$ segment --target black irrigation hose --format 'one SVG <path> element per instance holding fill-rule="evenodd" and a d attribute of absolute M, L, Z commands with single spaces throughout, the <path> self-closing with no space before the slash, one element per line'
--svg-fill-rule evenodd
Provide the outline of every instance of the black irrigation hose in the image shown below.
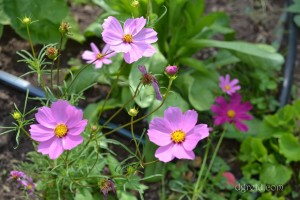
<path fill-rule="evenodd" d="M 297 44 L 298 28 L 294 22 L 294 14 L 290 13 L 289 12 L 287 17 L 288 29 L 288 49 L 287 47 L 288 52 L 286 57 L 286 61 L 284 69 L 284 79 L 282 88 L 280 96 L 280 107 L 281 107 L 285 106 L 288 102 L 290 95 L 293 79 L 295 64 L 297 53 Z M 288 6 L 292 4 L 294 0 L 288 0 Z"/>
<path fill-rule="evenodd" d="M 0 82 L 6 85 L 25 93 L 28 91 L 29 91 L 29 95 L 35 97 L 40 97 L 45 98 L 45 96 L 44 91 L 34 86 L 29 82 L 13 75 L 1 70 L 0 71 Z M 117 133 L 124 137 L 131 139 L 133 139 L 132 136 L 131 132 L 125 129 L 121 129 L 117 131 Z M 107 124 L 107 127 L 110 129 L 114 129 L 120 126 L 111 122 Z M 145 143 L 145 140 L 138 135 L 135 135 L 136 139 L 141 141 L 140 142 L 143 144 Z M 103 119 L 100 119 L 99 124 L 105 124 L 103 123 L 107 120 Z"/>

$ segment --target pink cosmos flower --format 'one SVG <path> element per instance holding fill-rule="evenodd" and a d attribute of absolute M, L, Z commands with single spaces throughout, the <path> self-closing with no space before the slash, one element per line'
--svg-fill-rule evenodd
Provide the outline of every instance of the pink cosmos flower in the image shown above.
<path fill-rule="evenodd" d="M 20 181 L 21 179 L 26 177 L 26 174 L 24 172 L 20 171 L 11 171 L 10 173 L 10 177 L 6 180 L 11 180 Z"/>
<path fill-rule="evenodd" d="M 227 184 L 229 184 L 233 186 L 234 188 L 237 184 L 236 183 L 236 179 L 234 175 L 230 172 L 225 172 L 221 175 L 227 179 Z"/>
<path fill-rule="evenodd" d="M 233 94 L 238 90 L 240 90 L 240 86 L 238 85 L 237 85 L 239 81 L 237 80 L 239 79 L 233 79 L 231 82 L 230 77 L 230 75 L 228 74 L 227 73 L 225 77 L 221 76 L 220 77 L 220 82 L 219 86 L 222 90 L 224 92 L 228 94 L 228 95 L 232 95 Z"/>
<path fill-rule="evenodd" d="M 152 74 L 148 73 L 146 67 L 144 66 L 140 66 L 138 67 L 139 71 L 143 74 L 143 78 L 142 76 L 141 81 L 143 84 L 144 85 L 152 85 L 155 91 L 156 95 L 156 99 L 161 100 L 162 100 L 162 96 L 160 92 L 158 82 L 156 78 Z"/>
<path fill-rule="evenodd" d="M 218 97 L 215 102 L 217 103 L 211 106 L 211 110 L 216 114 L 213 118 L 214 118 L 214 123 L 215 125 L 219 125 L 223 124 L 227 122 L 234 124 L 240 131 L 248 131 L 248 127 L 240 121 L 245 120 L 251 120 L 253 117 L 247 113 L 248 111 L 252 109 L 252 107 L 250 103 L 249 102 L 241 103 L 241 99 L 242 99 L 241 95 L 237 93 L 235 93 L 230 97 L 230 101 L 228 103 L 225 98 L 221 97 Z"/>
<path fill-rule="evenodd" d="M 33 183 L 33 181 L 31 177 L 28 177 L 28 178 L 21 181 L 22 186 L 24 187 L 27 192 L 31 195 L 33 195 L 36 185 L 37 184 Z"/>
<path fill-rule="evenodd" d="M 193 110 L 189 110 L 184 113 L 182 113 L 180 108 L 176 107 L 170 107 L 165 110 L 163 118 L 158 117 L 153 119 L 150 123 L 148 132 L 147 133 L 151 142 L 155 143 L 156 145 L 160 146 L 155 153 L 155 157 L 164 162 L 168 162 L 175 158 L 182 159 L 189 159 L 193 160 L 195 157 L 193 150 L 201 139 L 206 138 L 209 134 L 209 130 L 207 124 L 200 124 L 196 125 L 198 117 L 197 112 Z"/>
<path fill-rule="evenodd" d="M 88 64 L 93 62 L 94 61 L 95 66 L 95 68 L 102 68 L 103 64 L 110 64 L 113 62 L 108 58 L 110 58 L 117 54 L 115 53 L 110 53 L 109 49 L 109 45 L 105 45 L 101 53 L 100 51 L 94 43 L 90 43 L 90 44 L 92 51 L 87 50 L 83 52 L 82 57 L 82 59 L 87 60 L 87 62 Z M 95 61 L 96 60 L 97 58 L 97 61 Z M 108 55 L 105 55 L 106 54 Z"/>
<path fill-rule="evenodd" d="M 127 63 L 132 63 L 138 60 L 142 57 L 151 57 L 157 50 L 150 44 L 157 41 L 157 33 L 151 28 L 143 28 L 146 24 L 146 20 L 142 17 L 134 19 L 127 19 L 124 24 L 124 29 L 121 25 L 118 20 L 114 17 L 111 16 L 105 19 L 102 25 L 103 29 L 102 35 L 104 42 L 110 45 L 110 49 L 116 52 L 124 52 L 124 58 Z"/>
<path fill-rule="evenodd" d="M 83 115 L 82 111 L 69 104 L 68 101 L 63 100 L 59 100 L 51 104 L 51 108 L 44 106 L 38 109 L 38 111 L 35 116 L 36 119 L 39 124 L 34 124 L 30 126 L 30 130 L 31 138 L 39 142 L 38 151 L 44 154 L 49 154 L 50 159 L 56 159 L 62 154 L 64 150 L 70 150 L 83 142 L 83 137 L 80 135 L 84 130 L 87 124 L 87 120 L 82 120 Z"/>

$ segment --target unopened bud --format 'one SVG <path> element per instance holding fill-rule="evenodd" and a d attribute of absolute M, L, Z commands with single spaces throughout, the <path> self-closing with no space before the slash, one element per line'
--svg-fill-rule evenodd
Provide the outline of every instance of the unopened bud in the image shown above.
<path fill-rule="evenodd" d="M 27 26 L 32 22 L 31 19 L 32 18 L 26 17 L 25 17 L 22 19 L 22 23 Z"/>
<path fill-rule="evenodd" d="M 133 166 L 129 166 L 126 168 L 126 172 L 127 176 L 133 175 L 136 171 L 136 170 Z"/>
<path fill-rule="evenodd" d="M 59 29 L 60 33 L 64 35 L 66 35 L 70 33 L 71 26 L 70 25 L 68 22 L 61 22 Z"/>
<path fill-rule="evenodd" d="M 131 108 L 128 112 L 129 115 L 133 117 L 137 116 L 137 115 L 139 111 L 135 108 Z"/>
<path fill-rule="evenodd" d="M 49 59 L 53 60 L 57 58 L 58 54 L 58 49 L 55 47 L 48 47 L 46 50 L 46 55 L 47 55 Z"/>
<path fill-rule="evenodd" d="M 131 4 L 131 6 L 135 8 L 139 7 L 139 1 L 137 0 L 133 0 Z"/>
<path fill-rule="evenodd" d="M 165 73 L 170 76 L 172 76 L 176 75 L 176 74 L 178 71 L 178 67 L 176 66 L 167 66 L 165 69 Z"/>
<path fill-rule="evenodd" d="M 98 127 L 97 125 L 93 125 L 92 124 L 91 129 L 93 132 L 96 131 L 97 131 Z"/>
<path fill-rule="evenodd" d="M 19 111 L 15 111 L 12 115 L 15 120 L 20 120 L 21 118 L 21 113 Z"/>

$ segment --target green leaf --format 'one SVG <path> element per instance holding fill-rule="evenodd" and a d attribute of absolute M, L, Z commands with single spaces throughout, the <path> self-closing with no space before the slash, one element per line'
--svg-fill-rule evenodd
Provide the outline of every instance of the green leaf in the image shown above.
<path fill-rule="evenodd" d="M 193 73 L 192 76 L 194 80 L 190 86 L 189 90 L 189 94 L 188 97 L 191 104 L 194 108 L 200 111 L 202 111 L 209 110 L 215 99 L 213 92 L 218 86 L 217 84 L 218 80 L 218 76 L 217 72 L 213 71 L 209 71 L 211 72 L 199 73 L 201 72 Z"/>
<path fill-rule="evenodd" d="M 236 127 L 232 125 L 233 126 L 226 126 L 228 127 L 226 130 L 225 137 L 228 138 L 235 139 L 239 141 L 242 141 L 250 137 L 254 137 L 258 134 L 257 129 L 262 123 L 262 121 L 258 119 L 253 119 L 248 121 L 242 122 L 245 123 L 249 128 L 249 130 L 245 133 L 240 132 Z"/>
<path fill-rule="evenodd" d="M 276 164 L 264 163 L 260 172 L 260 174 L 259 176 L 261 181 L 266 184 L 277 185 L 283 185 L 287 183 L 290 179 L 293 173 L 293 171 L 289 168 L 286 166 L 280 164 Z"/>
<path fill-rule="evenodd" d="M 300 15 L 297 15 L 294 17 L 294 21 L 299 28 L 300 26 Z M 300 13 L 300 10 L 299 11 Z"/>
<path fill-rule="evenodd" d="M 294 136 L 291 134 L 284 134 L 286 135 L 282 135 L 279 139 L 279 152 L 287 158 L 288 162 L 293 161 L 300 161 L 300 144 L 299 139 Z"/>
<path fill-rule="evenodd" d="M 257 138 L 250 137 L 248 138 L 242 142 L 240 151 L 240 155 L 239 158 L 243 161 L 252 162 L 257 160 L 259 161 L 264 160 L 264 159 L 268 154 L 268 152 L 261 139 Z"/>
<path fill-rule="evenodd" d="M 4 0 L 0 0 L 0 24 L 2 25 L 6 25 L 10 24 L 10 19 L 7 15 L 4 10 Z"/>
<path fill-rule="evenodd" d="M 75 21 L 74 17 L 70 11 L 68 15 L 63 21 L 69 22 L 68 23 L 70 24 L 71 28 L 71 33 L 68 37 L 80 43 L 83 43 L 85 41 L 85 37 L 83 35 L 80 30 L 79 24 Z"/>
<path fill-rule="evenodd" d="M 119 169 L 120 169 L 120 164 L 116 158 L 109 154 L 107 157 L 108 166 L 112 175 L 115 176 L 121 175 L 122 174 Z"/>
<path fill-rule="evenodd" d="M 73 200 L 85 200 L 87 199 L 92 200 L 94 199 L 92 195 L 90 190 L 86 188 L 78 188 L 78 190 L 76 190 L 76 192 L 75 199 Z"/>
<path fill-rule="evenodd" d="M 288 13 L 289 12 L 296 13 L 300 13 L 300 4 L 294 4 L 290 6 L 287 8 Z"/>
<path fill-rule="evenodd" d="M 39 0 L 3 0 L 4 4 L 4 9 L 5 13 L 9 16 L 11 21 L 11 25 L 16 32 L 23 37 L 27 39 L 27 35 L 26 28 L 19 19 L 21 19 L 26 16 L 31 17 L 33 21 L 38 21 L 29 25 L 31 36 L 34 43 L 58 43 L 60 39 L 59 26 L 62 20 L 68 15 L 69 11 L 66 1 L 62 0 L 41 1 Z M 52 12 L 55 11 L 55 14 Z"/>
<path fill-rule="evenodd" d="M 237 57 L 242 61 L 252 66 L 259 67 L 271 67 L 278 68 L 283 64 L 284 60 L 283 56 L 282 55 L 277 53 L 273 53 L 258 45 L 253 44 L 244 42 L 234 42 L 236 41 L 231 42 L 212 40 L 197 39 L 193 39 L 186 43 L 187 47 L 196 48 L 194 47 L 201 48 L 214 47 L 224 49 L 226 49 L 230 51 Z"/>

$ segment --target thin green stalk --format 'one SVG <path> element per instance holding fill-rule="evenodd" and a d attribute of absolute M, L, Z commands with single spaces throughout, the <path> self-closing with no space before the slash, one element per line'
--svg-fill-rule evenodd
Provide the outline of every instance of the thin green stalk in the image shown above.
<path fill-rule="evenodd" d="M 133 127 L 133 122 L 132 124 L 133 120 L 133 117 L 131 117 L 131 131 L 132 137 L 134 141 L 136 148 L 136 152 L 137 152 L 141 162 L 143 163 L 143 160 L 141 152 L 140 152 L 138 144 L 136 140 Z"/>
<path fill-rule="evenodd" d="M 59 78 L 60 74 L 59 76 L 60 66 L 60 60 L 62 48 L 63 36 L 63 34 L 60 34 L 60 43 L 58 51 L 57 67 L 57 85 L 59 85 Z"/>
<path fill-rule="evenodd" d="M 50 79 L 50 86 L 52 92 L 53 89 L 53 69 L 55 61 L 56 60 L 53 60 L 51 66 Z"/>
<path fill-rule="evenodd" d="M 165 101 L 166 100 L 170 90 L 173 80 L 174 79 L 169 79 L 169 82 L 167 90 L 165 96 L 162 101 L 160 105 L 153 110 L 147 114 L 131 122 L 125 124 L 102 135 L 100 135 L 100 137 L 105 136 L 106 136 L 115 132 L 121 129 L 130 125 L 132 124 L 130 123 L 135 123 L 140 121 L 146 118 L 155 112 L 162 107 Z"/>
<path fill-rule="evenodd" d="M 141 82 L 140 82 L 137 87 L 135 91 L 133 96 L 121 107 L 115 112 L 114 113 L 109 119 L 105 121 L 105 122 L 101 127 L 99 131 L 100 131 L 104 128 L 105 128 L 108 123 L 123 110 L 125 107 L 126 106 L 133 100 L 134 100 L 138 93 L 139 89 L 140 85 L 141 87 Z M 100 114 L 99 116 L 98 120 L 99 122 Z"/>
<path fill-rule="evenodd" d="M 30 26 L 26 25 L 27 33 L 30 45 L 31 49 L 34 59 L 36 59 L 36 55 L 34 50 L 32 41 L 29 29 L 29 27 Z"/>
<path fill-rule="evenodd" d="M 150 3 L 151 5 L 151 0 L 147 0 L 147 10 L 146 19 L 149 20 L 150 12 L 150 5 L 151 7 Z"/>
<path fill-rule="evenodd" d="M 206 161 L 208 156 L 209 150 L 211 144 L 211 140 L 209 138 L 209 140 L 206 147 L 204 158 L 203 158 L 200 170 L 198 176 L 194 189 L 192 200 L 196 200 L 198 198 L 196 197 L 198 193 L 197 192 L 197 191 L 199 187 L 202 175 L 204 171 L 204 169 L 206 165 Z"/>
<path fill-rule="evenodd" d="M 213 164 L 218 151 L 222 142 L 223 138 L 225 134 L 225 129 L 224 129 L 217 144 L 217 145 L 212 157 L 212 160 L 211 160 L 207 170 L 205 176 L 201 185 L 200 184 L 200 188 L 197 192 L 198 194 L 202 194 L 201 193 L 206 183 L 207 178 Z"/>
<path fill-rule="evenodd" d="M 164 177 L 166 169 L 166 163 L 163 163 L 163 170 L 162 171 L 163 175 L 161 181 L 162 181 L 162 185 L 161 198 L 163 200 L 167 199 L 166 198 L 165 183 L 166 185 L 165 181 L 165 177 Z"/>

